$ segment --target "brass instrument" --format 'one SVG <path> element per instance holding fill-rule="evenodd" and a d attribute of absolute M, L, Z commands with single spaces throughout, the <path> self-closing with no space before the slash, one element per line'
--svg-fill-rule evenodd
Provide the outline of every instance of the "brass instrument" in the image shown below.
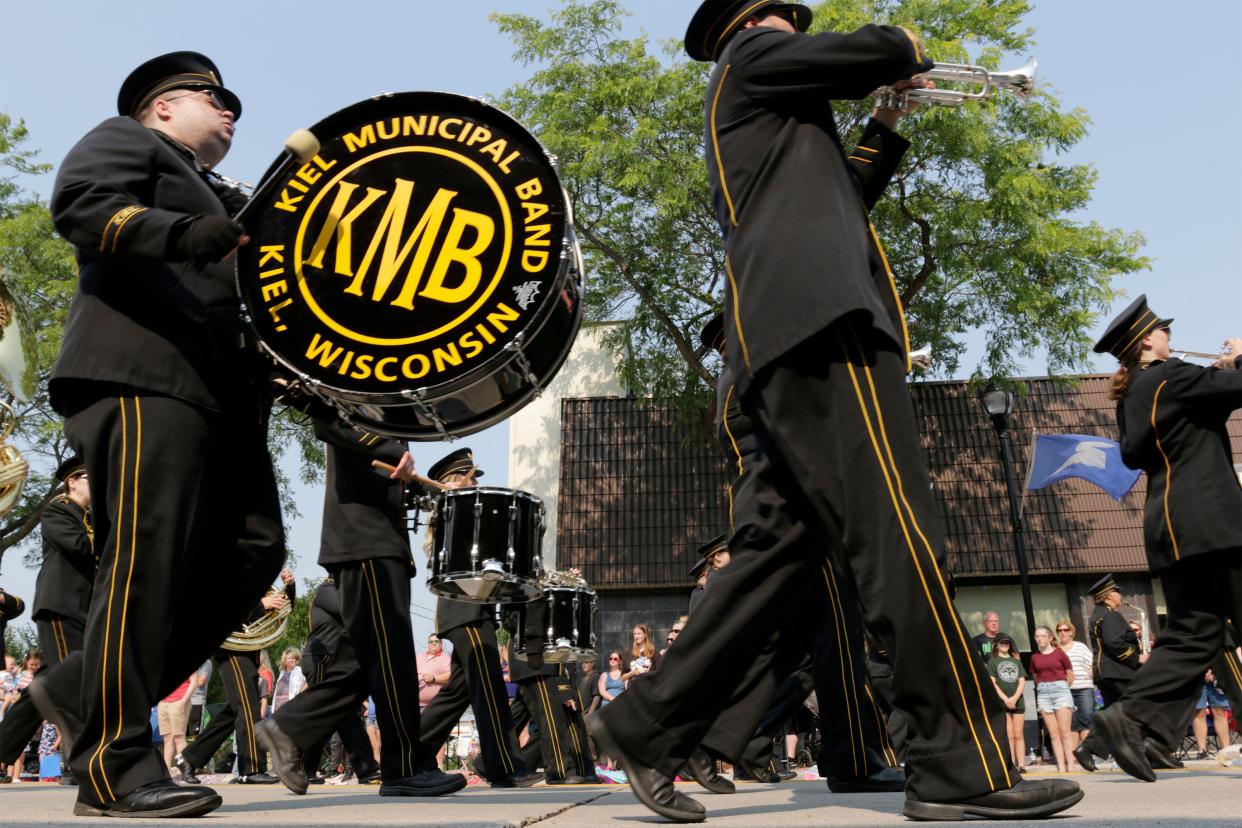
<path fill-rule="evenodd" d="M 905 109 L 910 101 L 937 106 L 960 106 L 967 102 L 984 100 L 993 97 L 997 91 L 1006 91 L 1026 98 L 1033 90 L 1038 63 L 1032 56 L 1018 69 L 1002 72 L 993 72 L 974 65 L 941 63 L 919 76 L 931 80 L 973 85 L 974 89 L 916 88 L 897 90 L 890 87 L 881 87 L 876 94 L 876 105 L 882 108 Z"/>
<path fill-rule="evenodd" d="M 1181 349 L 1170 349 L 1170 354 L 1180 354 L 1186 357 L 1211 360 L 1213 362 L 1219 361 L 1222 357 L 1227 356 L 1230 352 L 1228 348 L 1222 348 L 1219 352 L 1215 353 L 1185 350 Z M 1232 368 L 1231 364 L 1226 367 Z"/>
<path fill-rule="evenodd" d="M 3 432 L 0 436 L 0 516 L 4 515 L 14 507 L 19 499 L 29 474 L 29 465 L 17 448 L 9 443 L 8 439 L 16 422 L 16 414 L 6 402 L 0 400 L 0 414 L 4 419 Z"/>
<path fill-rule="evenodd" d="M 545 589 L 551 587 L 564 587 L 589 589 L 587 582 L 580 574 L 575 571 L 546 570 L 540 580 L 540 587 Z"/>
<path fill-rule="evenodd" d="M 293 608 L 294 601 L 287 601 L 280 608 L 269 610 L 259 619 L 242 625 L 241 629 L 230 634 L 221 645 L 222 649 L 235 652 L 251 652 L 261 650 L 274 644 L 284 636 Z M 265 597 L 285 594 L 285 587 L 272 587 Z"/>
<path fill-rule="evenodd" d="M 1150 627 L 1147 613 L 1141 608 L 1128 602 L 1122 601 L 1124 605 L 1138 612 L 1140 616 L 1141 636 L 1140 646 L 1143 654 L 1146 655 L 1150 653 Z"/>

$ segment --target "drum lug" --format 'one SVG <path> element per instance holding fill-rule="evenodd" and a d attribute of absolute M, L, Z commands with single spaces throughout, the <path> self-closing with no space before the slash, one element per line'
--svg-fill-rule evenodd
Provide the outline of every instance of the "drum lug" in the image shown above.
<path fill-rule="evenodd" d="M 478 571 L 479 549 L 479 545 L 481 525 L 481 517 L 483 509 L 483 503 L 480 495 L 476 493 L 473 511 L 474 523 L 473 527 L 472 546 L 470 552 L 470 563 L 472 571 Z"/>
<path fill-rule="evenodd" d="M 448 558 L 447 547 L 451 534 L 455 505 L 451 499 L 444 498 L 444 513 L 440 518 L 440 525 L 443 541 L 437 553 L 438 557 L 438 564 L 435 571 L 442 572 L 447 571 L 447 564 Z"/>
<path fill-rule="evenodd" d="M 509 507 L 509 519 L 506 558 L 506 568 L 511 573 L 515 571 L 516 552 L 514 545 L 516 525 L 517 509 L 516 502 L 511 500 Z"/>
<path fill-rule="evenodd" d="M 579 636 L 578 615 L 580 603 L 579 595 L 575 591 L 572 604 L 572 615 L 573 621 L 572 634 L 572 638 L 575 645 L 579 642 Z"/>
<path fill-rule="evenodd" d="M 515 356 L 514 360 L 524 380 L 536 389 L 536 396 L 542 392 L 542 387 L 538 378 L 534 373 L 531 365 L 523 350 L 524 333 L 518 333 L 512 341 L 505 345 L 505 350 L 514 352 Z"/>
<path fill-rule="evenodd" d="M 455 440 L 454 435 L 450 435 L 443 420 L 434 409 L 426 400 L 428 389 L 424 387 L 414 390 L 405 389 L 400 392 L 402 396 L 412 401 L 422 416 L 432 423 L 443 439 L 449 441 Z"/>

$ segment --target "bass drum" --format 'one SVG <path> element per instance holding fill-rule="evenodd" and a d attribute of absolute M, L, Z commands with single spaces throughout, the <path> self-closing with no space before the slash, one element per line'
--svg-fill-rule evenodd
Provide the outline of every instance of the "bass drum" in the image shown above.
<path fill-rule="evenodd" d="M 447 93 L 411 92 L 381 96 L 349 106 L 311 127 L 321 151 L 250 208 L 249 243 L 237 252 L 237 285 L 244 317 L 275 364 L 278 395 L 295 406 L 323 411 L 325 402 L 339 418 L 359 428 L 408 440 L 434 440 L 471 434 L 507 418 L 541 392 L 563 364 L 581 323 L 583 271 L 568 201 L 549 154 L 531 134 L 509 115 L 479 100 Z"/>

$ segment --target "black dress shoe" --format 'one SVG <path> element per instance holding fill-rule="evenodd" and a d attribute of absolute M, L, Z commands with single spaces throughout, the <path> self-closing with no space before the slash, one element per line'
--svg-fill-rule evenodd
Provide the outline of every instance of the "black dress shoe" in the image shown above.
<path fill-rule="evenodd" d="M 718 773 L 715 762 L 711 758 L 702 748 L 698 748 L 690 756 L 683 768 L 683 773 L 688 775 L 703 788 L 713 793 L 722 794 L 733 794 L 736 790 L 735 784 Z"/>
<path fill-rule="evenodd" d="M 1097 768 L 1094 755 L 1085 742 L 1076 747 L 1072 750 L 1073 755 L 1080 766 L 1085 770 L 1089 772 L 1095 772 Z"/>
<path fill-rule="evenodd" d="M 310 783 L 305 771 L 305 758 L 303 753 L 274 719 L 268 719 L 259 723 L 255 730 L 258 740 L 271 757 L 275 776 L 292 792 L 299 795 L 305 794 Z"/>
<path fill-rule="evenodd" d="M 326 784 L 326 777 L 320 775 L 316 775 L 308 778 L 308 785 L 322 785 Z"/>
<path fill-rule="evenodd" d="M 421 772 L 409 777 L 383 781 L 378 792 L 382 796 L 439 796 L 453 793 L 465 787 L 468 782 L 463 774 L 447 774 L 437 768 Z"/>
<path fill-rule="evenodd" d="M 196 774 L 196 768 L 183 758 L 183 754 L 179 753 L 174 756 L 173 764 L 180 772 L 180 782 L 191 784 L 199 784 L 200 780 Z"/>
<path fill-rule="evenodd" d="M 237 779 L 237 784 L 261 784 L 266 785 L 271 784 L 275 784 L 280 781 L 277 776 L 269 772 L 264 771 L 256 773 L 244 775 L 239 775 Z"/>
<path fill-rule="evenodd" d="M 585 781 L 584 777 L 575 774 L 571 774 L 563 777 L 546 777 L 544 782 L 548 785 L 568 785 L 583 784 Z"/>
<path fill-rule="evenodd" d="M 595 773 L 582 777 L 582 784 L 590 784 L 594 785 L 599 784 L 605 784 L 603 779 Z"/>
<path fill-rule="evenodd" d="M 973 816 L 994 819 L 1034 819 L 1043 818 L 1067 809 L 1082 799 L 1083 793 L 1077 783 L 1070 780 L 1054 779 L 1023 779 L 1011 788 L 965 799 L 931 802 L 914 799 L 907 793 L 903 814 L 910 819 L 931 821 L 960 820 Z"/>
<path fill-rule="evenodd" d="M 357 773 L 355 778 L 357 783 L 361 785 L 377 785 L 382 784 L 382 770 L 377 766 L 372 769 Z"/>
<path fill-rule="evenodd" d="M 1094 726 L 1112 747 L 1114 757 L 1120 767 L 1131 776 L 1146 782 L 1155 782 L 1157 777 L 1145 753 L 1143 738 L 1139 724 L 1131 719 L 1124 711 L 1124 702 L 1116 702 L 1098 713 L 1094 720 Z"/>
<path fill-rule="evenodd" d="M 756 767 L 745 760 L 739 760 L 738 765 L 742 767 L 746 776 L 754 781 L 764 783 L 778 783 L 782 780 L 778 773 L 769 766 Z"/>
<path fill-rule="evenodd" d="M 797 777 L 797 772 L 785 768 L 780 768 L 775 771 L 779 782 L 788 781 Z"/>
<path fill-rule="evenodd" d="M 1144 750 L 1146 757 L 1153 768 L 1170 769 L 1179 769 L 1185 767 L 1184 763 L 1152 738 L 1144 738 Z"/>
<path fill-rule="evenodd" d="M 705 818 L 705 809 L 702 804 L 676 791 L 671 777 L 656 769 L 637 764 L 620 749 L 601 715 L 602 711 L 598 711 L 587 718 L 587 726 L 601 753 L 608 755 L 621 765 L 627 776 L 631 789 L 640 802 L 656 813 L 674 822 L 702 822 Z"/>
<path fill-rule="evenodd" d="M 74 805 L 74 816 L 127 817 L 190 817 L 202 815 L 214 810 L 222 804 L 222 798 L 211 788 L 200 786 L 182 786 L 167 778 L 140 787 L 112 803 L 104 804 L 91 802 L 82 798 L 85 789 L 80 788 L 79 798 Z"/>
<path fill-rule="evenodd" d="M 74 774 L 70 772 L 63 772 L 57 783 L 63 786 L 78 786 L 78 782 Z"/>
<path fill-rule="evenodd" d="M 906 786 L 906 778 L 904 770 L 898 767 L 889 767 L 881 770 L 867 777 L 827 777 L 827 787 L 834 793 L 856 793 L 899 792 L 904 791 Z"/>
<path fill-rule="evenodd" d="M 536 772 L 529 772 L 515 773 L 504 776 L 490 782 L 491 788 L 518 788 L 531 786 L 544 779 L 544 775 L 542 772 L 534 771 Z M 548 784 L 553 784 L 550 780 Z"/>

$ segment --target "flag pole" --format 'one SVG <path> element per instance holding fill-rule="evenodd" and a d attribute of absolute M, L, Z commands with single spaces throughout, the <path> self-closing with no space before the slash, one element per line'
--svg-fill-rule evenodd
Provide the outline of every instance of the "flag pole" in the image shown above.
<path fill-rule="evenodd" d="M 1027 456 L 1028 466 L 1018 512 L 1019 520 L 1023 515 L 1033 471 L 1033 463 L 1038 433 L 1037 428 L 1032 425 L 1031 432 L 1031 444 Z"/>

